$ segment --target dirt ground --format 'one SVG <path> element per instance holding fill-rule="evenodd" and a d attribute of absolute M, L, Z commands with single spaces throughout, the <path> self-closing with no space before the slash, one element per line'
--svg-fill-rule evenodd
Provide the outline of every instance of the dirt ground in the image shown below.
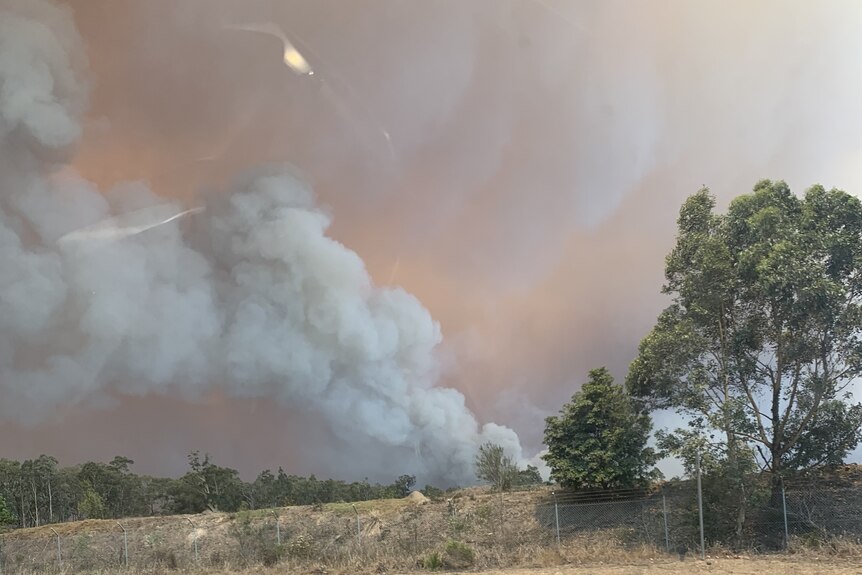
<path fill-rule="evenodd" d="M 480 575 L 686 575 L 690 574 L 735 575 L 862 575 L 862 563 L 837 561 L 833 559 L 821 561 L 810 559 L 721 559 L 711 560 L 707 563 L 700 561 L 671 562 L 628 566 L 570 566 L 546 568 L 483 571 Z"/>

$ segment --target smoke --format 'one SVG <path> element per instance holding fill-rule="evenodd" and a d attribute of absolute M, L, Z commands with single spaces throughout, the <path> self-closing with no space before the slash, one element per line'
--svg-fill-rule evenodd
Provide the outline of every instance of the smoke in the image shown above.
<path fill-rule="evenodd" d="M 182 220 L 164 215 L 163 200 L 141 183 L 118 184 L 104 194 L 64 164 L 81 136 L 87 89 L 80 79 L 85 70 L 82 44 L 68 9 L 40 0 L 0 3 L 0 294 L 0 420 L 40 421 L 68 405 L 96 405 L 112 394 L 137 395 L 174 392 L 192 399 L 215 387 L 240 398 L 272 398 L 286 405 L 306 407 L 322 414 L 335 434 L 349 444 L 374 444 L 406 459 L 404 465 L 428 479 L 463 482 L 473 480 L 472 463 L 479 443 L 498 442 L 521 459 L 519 438 L 510 429 L 490 423 L 480 427 L 460 392 L 439 386 L 441 328 L 417 299 L 398 287 L 376 287 L 358 254 L 326 235 L 331 221 L 303 180 L 285 168 L 269 167 L 245 173 L 223 191 L 206 195 L 203 209 Z M 156 228 L 134 222 L 134 234 L 104 233 L 131 212 L 156 215 Z"/>
<path fill-rule="evenodd" d="M 80 125 L 84 88 L 56 65 L 53 91 L 65 91 L 74 150 L 46 148 L 18 128 L 13 149 L 37 156 L 41 178 L 29 188 L 60 187 L 63 193 L 25 193 L 11 181 L 34 171 L 11 157 L 10 133 L 3 131 L 3 211 L 26 250 L 28 270 L 36 277 L 64 276 L 77 252 L 53 247 L 52 239 L 115 215 L 161 205 L 144 186 L 120 182 L 143 179 L 164 198 L 177 200 L 170 213 L 205 204 L 206 211 L 120 242 L 170 278 L 202 273 L 220 316 L 213 337 L 179 341 L 179 351 L 194 341 L 215 376 L 201 375 L 184 359 L 184 386 L 113 380 L 104 393 L 82 394 L 79 405 L 117 401 L 94 418 L 77 409 L 62 424 L 23 427 L 0 421 L 0 450 L 25 457 L 47 450 L 75 460 L 110 456 L 128 449 L 143 469 L 175 474 L 184 468 L 182 450 L 202 448 L 246 472 L 284 463 L 298 471 L 388 479 L 392 457 L 411 462 L 431 451 L 410 445 L 389 453 L 377 440 L 352 436 L 346 446 L 298 400 L 278 408 L 257 397 L 227 399 L 211 390 L 226 386 L 227 359 L 211 349 L 228 327 L 224 269 L 215 264 L 212 224 L 236 188 L 251 190 L 250 180 L 228 183 L 264 161 L 287 161 L 300 168 L 334 218 L 326 234 L 360 254 L 372 279 L 402 285 L 429 309 L 447 337 L 436 350 L 445 360 L 440 382 L 460 390 L 479 419 L 512 425 L 530 453 L 541 448 L 542 416 L 558 411 L 593 367 L 607 365 L 619 380 L 662 307 L 663 258 L 673 245 L 676 213 L 685 196 L 707 184 L 724 204 L 762 178 L 786 179 L 797 192 L 815 182 L 857 193 L 862 185 L 862 67 L 859 60 L 862 5 L 854 0 L 801 1 L 775 0 L 632 1 L 480 0 L 461 2 L 210 0 L 67 0 L 84 39 L 93 77 L 89 113 Z M 38 289 L 3 286 L 3 316 L 26 325 L 73 320 L 66 294 L 51 293 L 59 284 L 42 278 Z M 70 58 L 71 69 L 83 72 L 82 49 L 65 12 L 19 4 L 53 30 L 53 41 L 77 45 L 50 53 Z M 230 26 L 276 24 L 316 73 L 296 75 L 284 64 L 284 46 L 274 37 L 231 30 Z M 34 343 L 16 365 L 41 361 L 47 341 L 67 355 L 85 340 L 61 341 L 19 327 Z M 17 47 L 0 52 L 4 67 L 18 74 L 38 74 Z M 60 317 L 47 305 L 25 314 L 15 301 L 27 301 L 41 291 L 59 301 Z M 170 239 L 177 234 L 190 253 L 142 249 Z M 56 162 L 71 153 L 74 170 L 56 171 Z M 129 321 L 154 333 L 148 313 Z M 106 297 L 104 283 L 77 297 Z M 92 362 L 105 379 L 116 367 Z M 20 215 L 22 201 L 34 223 Z"/>

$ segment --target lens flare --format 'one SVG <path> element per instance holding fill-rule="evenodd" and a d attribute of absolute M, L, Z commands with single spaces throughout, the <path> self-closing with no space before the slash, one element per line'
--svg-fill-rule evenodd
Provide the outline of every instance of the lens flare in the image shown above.
<path fill-rule="evenodd" d="M 193 214 L 203 211 L 204 207 L 197 207 L 177 212 L 177 205 L 170 203 L 147 207 L 108 218 L 86 227 L 70 232 L 59 238 L 58 243 L 63 244 L 86 242 L 113 241 L 139 234 L 154 228 Z"/>
<path fill-rule="evenodd" d="M 275 38 L 281 41 L 283 46 L 283 61 L 294 72 L 299 75 L 314 75 L 314 72 L 310 64 L 306 59 L 289 40 L 284 32 L 280 27 L 273 23 L 257 23 L 253 24 L 229 25 L 223 28 L 228 29 L 257 33 L 267 35 Z"/>

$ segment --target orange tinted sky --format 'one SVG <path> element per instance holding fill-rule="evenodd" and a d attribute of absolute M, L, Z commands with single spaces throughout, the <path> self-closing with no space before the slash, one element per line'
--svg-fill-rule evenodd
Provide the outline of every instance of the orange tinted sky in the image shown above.
<path fill-rule="evenodd" d="M 673 243 L 675 213 L 684 197 L 706 183 L 724 202 L 763 177 L 787 180 L 798 190 L 817 182 L 859 193 L 862 140 L 862 68 L 858 2 L 566 2 L 546 0 L 556 11 L 532 1 L 337 2 L 333 0 L 273 1 L 69 0 L 89 54 L 92 86 L 91 113 L 74 166 L 106 189 L 125 179 L 146 179 L 160 194 L 189 200 L 223 183 L 237 171 L 266 161 L 291 162 L 307 174 L 334 217 L 333 236 L 360 254 L 377 282 L 392 280 L 417 296 L 444 327 L 444 355 L 453 360 L 445 382 L 462 390 L 481 419 L 513 424 L 529 448 L 538 449 L 544 418 L 576 390 L 588 369 L 606 364 L 620 378 L 660 308 L 663 257 Z M 59 425 L 0 429 L 0 445 L 7 456 L 30 457 L 44 451 L 58 454 L 64 462 L 124 454 L 138 460 L 144 472 L 178 472 L 190 448 L 213 451 L 220 461 L 249 472 L 280 463 L 302 472 L 328 470 L 316 450 L 339 450 L 323 425 L 316 425 L 315 442 L 295 439 L 309 418 L 268 404 L 215 398 L 199 403 L 147 396 L 122 399 L 97 414 L 73 413 Z M 227 24 L 278 22 L 330 84 L 331 97 L 315 81 L 291 73 L 281 62 L 281 48 L 275 39 L 224 29 Z M 359 465 L 347 473 L 367 474 L 375 467 Z M 392 153 L 379 134 L 391 133 Z"/>

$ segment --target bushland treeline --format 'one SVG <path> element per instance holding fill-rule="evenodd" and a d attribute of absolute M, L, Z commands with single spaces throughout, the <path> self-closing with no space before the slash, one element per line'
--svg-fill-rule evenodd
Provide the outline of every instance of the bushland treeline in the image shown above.
<path fill-rule="evenodd" d="M 404 474 L 398 477 L 390 484 L 371 483 L 367 480 L 354 482 L 290 475 L 280 468 L 275 472 L 264 470 L 251 482 L 242 481 L 237 470 L 216 465 L 209 456 L 195 451 L 188 455 L 189 470 L 178 479 L 135 474 L 132 470 L 133 460 L 122 456 L 115 457 L 109 462 L 88 462 L 78 465 L 60 467 L 56 458 L 48 455 L 25 461 L 0 459 L 0 527 L 30 527 L 44 524 L 94 518 L 119 518 L 135 516 L 198 513 L 205 511 L 234 511 L 292 505 L 309 505 L 340 501 L 347 502 L 406 496 L 414 487 L 416 477 Z M 427 485 L 422 492 L 431 497 L 442 496 L 443 490 Z"/>

